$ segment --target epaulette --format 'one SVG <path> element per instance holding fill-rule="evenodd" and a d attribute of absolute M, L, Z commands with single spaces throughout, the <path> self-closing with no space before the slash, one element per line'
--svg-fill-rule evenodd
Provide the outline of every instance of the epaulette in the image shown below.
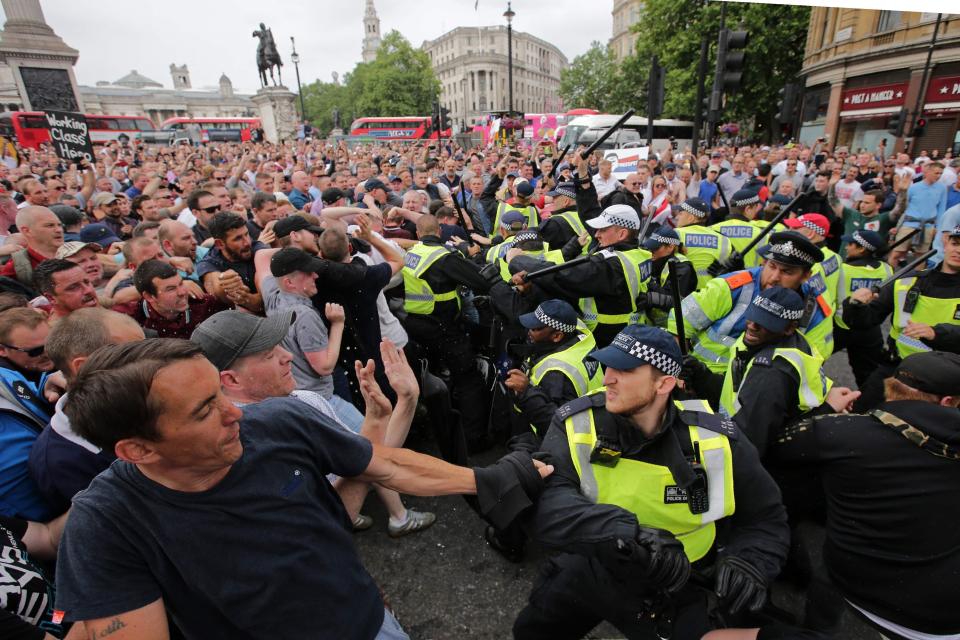
<path fill-rule="evenodd" d="M 563 420 L 575 414 L 586 410 L 592 407 L 601 407 L 605 406 L 605 392 L 598 392 L 579 397 L 565 404 L 558 409 L 558 416 Z"/>
<path fill-rule="evenodd" d="M 731 440 L 737 440 L 739 437 L 739 430 L 736 424 L 732 419 L 726 418 L 718 414 L 697 413 L 697 426 L 725 436 Z"/>
<path fill-rule="evenodd" d="M 737 289 L 753 281 L 753 275 L 748 271 L 742 271 L 736 272 L 723 277 L 724 280 L 732 291 L 733 290 Z"/>

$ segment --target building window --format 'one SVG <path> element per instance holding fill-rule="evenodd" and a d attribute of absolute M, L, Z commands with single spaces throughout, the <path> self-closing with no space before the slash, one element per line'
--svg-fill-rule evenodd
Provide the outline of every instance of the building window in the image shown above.
<path fill-rule="evenodd" d="M 901 18 L 902 12 L 898 11 L 880 11 L 877 29 L 878 32 L 882 32 L 892 30 L 898 28 L 901 24 Z"/>

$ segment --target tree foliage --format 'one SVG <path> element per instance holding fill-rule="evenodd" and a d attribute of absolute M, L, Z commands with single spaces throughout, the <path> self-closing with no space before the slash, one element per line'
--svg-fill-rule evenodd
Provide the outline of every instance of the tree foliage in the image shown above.
<path fill-rule="evenodd" d="M 602 111 L 611 111 L 615 96 L 619 74 L 612 50 L 598 41 L 594 41 L 586 52 L 574 58 L 570 67 L 561 71 L 559 92 L 564 104 L 572 108 L 590 108 Z"/>
<path fill-rule="evenodd" d="M 333 126 L 333 108 L 339 109 L 341 116 L 341 127 L 347 128 L 352 118 L 364 116 L 396 116 L 427 115 L 431 112 L 432 102 L 440 92 L 440 84 L 432 69 L 429 57 L 425 52 L 414 48 L 398 31 L 392 31 L 384 37 L 374 61 L 358 64 L 351 73 L 346 74 L 343 84 L 326 83 L 318 81 L 303 87 L 307 118 L 322 131 L 329 131 Z"/>

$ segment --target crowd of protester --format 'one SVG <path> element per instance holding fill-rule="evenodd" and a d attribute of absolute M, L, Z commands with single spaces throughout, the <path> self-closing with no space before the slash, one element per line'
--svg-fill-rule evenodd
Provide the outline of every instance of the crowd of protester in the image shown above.
<path fill-rule="evenodd" d="M 408 508 L 387 475 L 372 486 L 390 517 L 384 524 L 360 512 L 369 487 L 344 481 L 363 474 L 365 450 L 352 439 L 369 438 L 372 414 L 387 408 L 372 447 L 402 447 L 412 424 L 430 432 L 443 459 L 457 466 L 490 447 L 538 452 L 562 405 L 612 382 L 590 352 L 613 344 L 637 323 L 679 333 L 671 295 L 682 295 L 687 339 L 711 349 L 707 336 L 731 307 L 712 317 L 707 298 L 732 282 L 724 273 L 745 273 L 784 254 L 774 304 L 790 310 L 789 266 L 824 284 L 813 296 L 820 318 L 799 326 L 814 372 L 833 351 L 847 347 L 859 387 L 875 389 L 874 409 L 884 398 L 883 384 L 901 360 L 881 363 L 883 318 L 847 306 L 875 307 L 877 298 L 836 280 L 835 268 L 869 254 L 891 268 L 935 248 L 927 264 L 945 280 L 960 268 L 960 160 L 926 151 L 911 155 L 816 144 L 715 146 L 701 151 L 661 149 L 629 172 L 597 153 L 559 157 L 555 145 L 460 146 L 450 141 L 407 143 L 332 142 L 309 138 L 281 144 L 246 142 L 170 146 L 111 143 L 98 148 L 94 162 L 65 163 L 48 148 L 21 150 L 17 167 L 0 164 L 0 530 L 4 534 L 0 591 L 0 636 L 13 638 L 108 637 L 150 637 L 116 614 L 166 602 L 144 619 L 191 638 L 220 619 L 176 592 L 174 576 L 157 577 L 160 587 L 126 583 L 124 559 L 98 566 L 79 559 L 114 547 L 83 548 L 82 541 L 150 534 L 150 522 L 177 517 L 175 509 L 139 505 L 123 515 L 143 520 L 142 529 L 94 519 L 104 472 L 123 480 L 116 458 L 153 470 L 164 455 L 126 446 L 134 436 L 157 441 L 156 435 L 93 425 L 91 389 L 100 388 L 104 423 L 123 416 L 157 421 L 143 390 L 142 409 L 130 408 L 132 390 L 97 386 L 96 372 L 157 358 L 179 361 L 201 353 L 213 365 L 222 396 L 260 426 L 309 447 L 277 399 L 292 395 L 333 434 L 326 437 L 327 477 L 308 480 L 337 488 L 324 497 L 347 515 L 334 537 L 379 526 L 397 538 L 429 529 L 437 516 Z M 824 384 L 824 393 L 808 406 L 781 408 L 766 394 L 755 407 L 743 390 L 733 410 L 726 411 L 772 473 L 806 456 L 784 445 L 783 435 L 813 415 L 847 411 L 860 394 Z M 380 601 L 361 565 L 345 560 L 324 563 L 325 583 L 341 604 L 330 629 L 351 629 L 351 637 L 406 638 Z M 831 585 L 886 637 L 947 638 L 960 631 L 948 610 L 929 619 L 898 607 L 881 589 L 864 597 L 848 579 L 834 575 Z M 727 365 L 687 356 L 682 377 L 719 411 L 729 397 L 719 390 Z M 247 584 L 222 586 L 225 598 L 257 612 L 271 586 L 249 580 L 284 580 L 280 564 L 246 574 Z M 934 352 L 960 352 L 960 313 L 951 322 L 904 333 Z M 956 457 L 959 390 L 932 391 L 918 383 L 910 399 L 950 405 L 952 424 L 937 438 Z M 522 559 L 527 533 L 507 524 L 487 529 L 487 543 L 512 560 Z M 950 545 L 938 539 L 921 559 L 903 552 L 904 585 L 919 589 L 928 560 Z M 928 586 L 949 595 L 959 588 L 960 557 L 956 543 L 940 556 L 944 584 Z M 574 374 L 534 366 L 547 355 L 577 348 Z M 766 241 L 741 256 L 745 244 L 788 204 L 793 211 Z M 762 637 L 828 637 L 756 623 Z M 207 371 L 182 367 L 184 403 Z M 922 526 L 953 529 L 935 513 L 914 508 Z M 211 564 L 224 585 L 240 556 Z M 545 266 L 584 262 L 545 278 L 528 277 Z M 182 539 L 174 549 L 198 564 L 205 558 Z M 820 258 L 790 263 L 788 243 Z M 197 523 L 202 533 L 233 526 L 210 517 Z M 871 243 L 890 244 L 920 230 L 883 257 Z M 952 293 L 937 298 L 960 299 L 960 282 L 940 283 Z M 957 469 L 944 467 L 938 481 L 957 483 Z M 789 503 L 792 480 L 773 473 Z M 256 493 L 236 493 L 231 499 L 257 504 Z M 59 562 L 53 572 L 60 537 L 71 515 Z M 782 568 L 782 557 L 763 579 L 769 585 Z M 816 566 L 800 585 L 825 579 Z M 867 380 L 880 364 L 889 367 L 877 382 Z M 901 533 L 906 523 L 877 520 Z M 152 541 L 150 554 L 172 549 Z M 670 271 L 679 277 L 679 290 L 671 290 Z M 110 583 L 128 594 L 110 597 Z M 707 313 L 699 325 L 693 307 Z"/>

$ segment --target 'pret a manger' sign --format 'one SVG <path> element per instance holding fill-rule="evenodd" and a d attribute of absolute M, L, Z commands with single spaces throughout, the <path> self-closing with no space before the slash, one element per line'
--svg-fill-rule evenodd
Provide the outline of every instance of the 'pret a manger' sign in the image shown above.
<path fill-rule="evenodd" d="M 946 77 L 932 78 L 927 91 L 926 102 L 952 102 L 960 100 L 960 76 Z"/>
<path fill-rule="evenodd" d="M 842 110 L 848 110 L 882 107 L 899 106 L 904 104 L 908 83 L 892 84 L 845 90 L 842 95 Z"/>

